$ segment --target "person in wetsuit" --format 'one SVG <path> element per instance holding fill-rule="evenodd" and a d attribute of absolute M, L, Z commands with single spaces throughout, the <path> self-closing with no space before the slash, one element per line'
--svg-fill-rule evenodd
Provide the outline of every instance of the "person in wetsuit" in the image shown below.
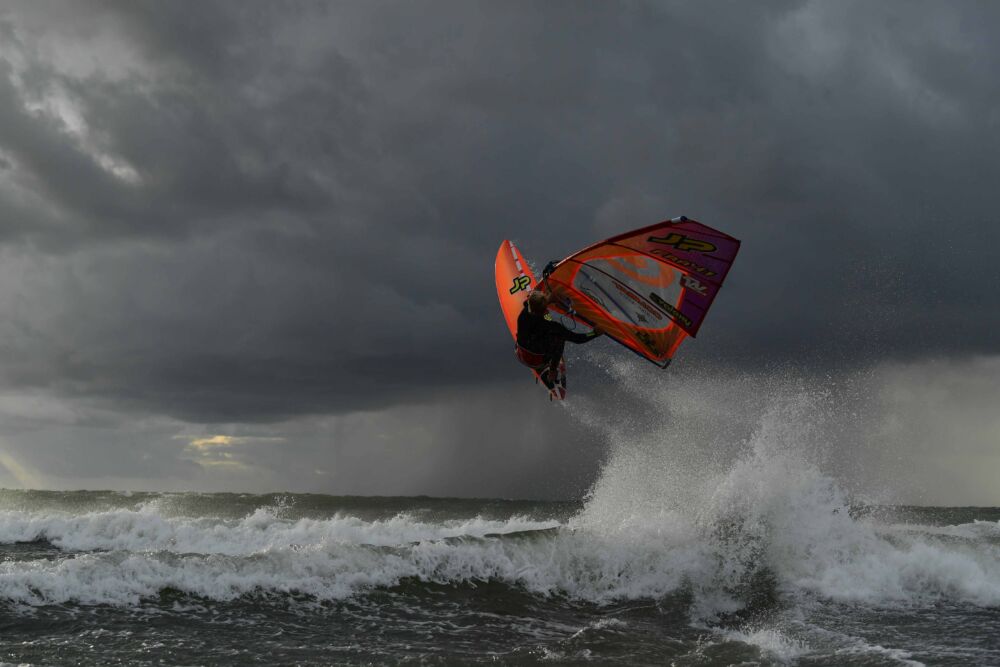
<path fill-rule="evenodd" d="M 561 324 L 546 317 L 550 297 L 545 293 L 537 289 L 530 292 L 517 321 L 517 355 L 520 361 L 535 370 L 548 388 L 552 389 L 558 377 L 559 362 L 562 358 L 565 342 L 569 341 L 578 344 L 589 342 L 600 335 L 596 329 L 587 334 L 572 332 Z"/>

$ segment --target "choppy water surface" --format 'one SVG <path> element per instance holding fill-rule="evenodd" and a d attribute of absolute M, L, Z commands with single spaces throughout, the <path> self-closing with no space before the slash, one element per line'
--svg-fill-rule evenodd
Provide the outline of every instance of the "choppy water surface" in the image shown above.
<path fill-rule="evenodd" d="M 713 502 L 689 514 L 674 510 L 608 515 L 598 495 L 581 504 L 403 498 L 351 498 L 308 495 L 154 494 L 0 491 L 0 659 L 11 664 L 315 664 L 423 662 L 433 664 L 579 662 L 632 664 L 1000 664 L 1000 509 L 848 508 L 831 480 L 805 470 L 792 477 L 778 464 L 749 460 L 715 491 Z M 785 476 L 781 490 L 771 489 L 770 474 Z"/>

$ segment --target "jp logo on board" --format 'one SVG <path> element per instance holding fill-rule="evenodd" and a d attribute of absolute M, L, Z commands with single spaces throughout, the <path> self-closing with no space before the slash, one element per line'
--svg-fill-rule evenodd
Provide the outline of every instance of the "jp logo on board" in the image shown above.
<path fill-rule="evenodd" d="M 509 293 L 513 295 L 520 291 L 527 289 L 530 285 L 531 280 L 528 276 L 523 275 L 513 278 L 513 284 L 509 291 Z"/>

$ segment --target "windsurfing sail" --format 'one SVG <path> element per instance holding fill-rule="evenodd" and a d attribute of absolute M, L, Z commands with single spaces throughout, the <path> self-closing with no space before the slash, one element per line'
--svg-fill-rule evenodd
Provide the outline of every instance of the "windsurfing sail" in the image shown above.
<path fill-rule="evenodd" d="M 616 236 L 595 244 L 562 260 L 544 282 L 572 313 L 598 328 L 610 338 L 665 369 L 685 337 L 696 335 L 738 252 L 741 241 L 688 218 L 680 217 Z"/>

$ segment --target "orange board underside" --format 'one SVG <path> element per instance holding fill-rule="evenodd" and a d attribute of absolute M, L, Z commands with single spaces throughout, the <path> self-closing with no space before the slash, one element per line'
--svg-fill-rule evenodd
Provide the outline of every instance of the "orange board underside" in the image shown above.
<path fill-rule="evenodd" d="M 495 277 L 498 296 L 507 326 L 512 336 L 516 339 L 517 327 L 517 320 L 528 294 L 536 285 L 535 278 L 522 255 L 510 241 L 504 241 L 498 251 L 495 264 Z"/>

